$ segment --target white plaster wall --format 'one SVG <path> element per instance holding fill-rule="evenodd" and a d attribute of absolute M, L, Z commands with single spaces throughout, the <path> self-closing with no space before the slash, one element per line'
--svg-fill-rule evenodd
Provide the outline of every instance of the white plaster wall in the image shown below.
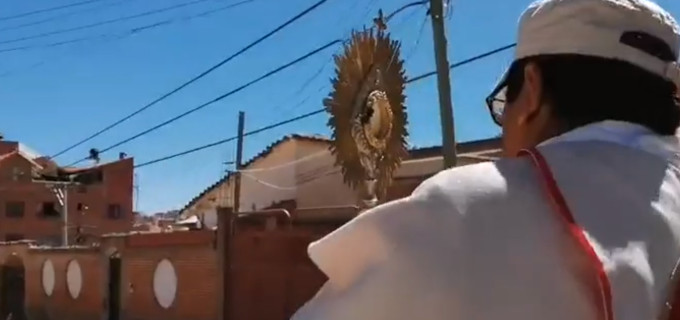
<path fill-rule="evenodd" d="M 241 211 L 247 211 L 261 209 L 283 200 L 295 199 L 299 208 L 357 205 L 358 201 L 358 192 L 345 185 L 339 167 L 335 167 L 335 158 L 328 150 L 329 143 L 299 139 L 290 139 L 278 145 L 265 157 L 257 160 L 244 170 L 242 177 Z M 201 216 L 208 226 L 216 225 L 216 215 L 213 210 L 219 206 L 232 207 L 233 181 L 227 181 L 214 189 L 188 211 L 188 216 L 193 214 Z M 431 175 L 443 170 L 443 160 L 441 156 L 404 161 L 395 173 L 395 178 L 414 177 Z M 464 157 L 467 154 L 460 154 L 459 165 L 471 164 L 480 161 Z"/>
<path fill-rule="evenodd" d="M 268 207 L 273 203 L 281 201 L 295 198 L 296 191 L 295 180 L 295 166 L 285 165 L 295 160 L 296 158 L 295 148 L 296 140 L 287 140 L 274 148 L 266 157 L 257 160 L 245 169 L 241 179 L 241 204 L 240 211 L 246 211 L 257 210 Z"/>
<path fill-rule="evenodd" d="M 296 198 L 297 204 L 299 208 L 354 205 L 357 203 L 357 193 L 346 185 L 344 184 L 340 168 L 335 166 L 335 158 L 328 150 L 328 144 L 322 144 L 317 142 L 301 141 L 298 145 L 297 153 L 299 158 L 303 158 L 309 155 L 316 154 L 320 152 L 325 152 L 320 156 L 315 157 L 301 163 L 295 168 L 298 187 Z"/>

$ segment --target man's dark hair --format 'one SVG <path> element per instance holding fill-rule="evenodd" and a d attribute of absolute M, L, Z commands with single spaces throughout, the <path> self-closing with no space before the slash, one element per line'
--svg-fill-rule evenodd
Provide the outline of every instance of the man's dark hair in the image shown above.
<path fill-rule="evenodd" d="M 591 123 L 606 120 L 617 120 L 640 124 L 662 135 L 673 135 L 680 124 L 680 106 L 677 89 L 673 83 L 627 62 L 579 55 L 565 55 L 561 54 L 530 57 L 516 61 L 510 68 L 507 85 L 507 100 L 511 102 L 517 98 L 523 82 L 524 66 L 529 62 L 536 63 L 542 74 L 544 94 L 543 99 L 551 105 L 555 114 L 562 122 L 567 131 Z"/>

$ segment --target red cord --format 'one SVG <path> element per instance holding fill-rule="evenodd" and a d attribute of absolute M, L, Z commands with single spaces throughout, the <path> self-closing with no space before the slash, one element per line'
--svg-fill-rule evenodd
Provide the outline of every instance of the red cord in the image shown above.
<path fill-rule="evenodd" d="M 555 179 L 546 160 L 536 148 L 521 150 L 519 155 L 527 155 L 531 158 L 532 162 L 539 173 L 551 204 L 555 212 L 559 214 L 567 225 L 567 228 L 570 234 L 577 242 L 586 254 L 596 272 L 598 281 L 596 287 L 602 298 L 595 302 L 602 311 L 604 320 L 614 320 L 613 310 L 611 286 L 602 262 L 597 255 L 594 249 L 588 240 L 582 228 L 577 224 Z"/>

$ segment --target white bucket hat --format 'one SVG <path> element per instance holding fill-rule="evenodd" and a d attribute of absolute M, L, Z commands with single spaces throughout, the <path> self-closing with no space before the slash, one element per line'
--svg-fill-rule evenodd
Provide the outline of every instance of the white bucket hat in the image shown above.
<path fill-rule="evenodd" d="M 575 54 L 624 61 L 639 67 L 674 83 L 680 88 L 680 69 L 678 62 L 680 47 L 680 28 L 674 18 L 666 11 L 653 2 L 646 0 L 542 0 L 532 3 L 522 15 L 519 22 L 518 40 L 515 52 L 515 60 L 534 56 L 558 54 Z M 507 70 L 489 99 L 494 98 L 502 102 L 505 97 L 495 98 L 497 94 L 503 95 L 507 74 Z"/>

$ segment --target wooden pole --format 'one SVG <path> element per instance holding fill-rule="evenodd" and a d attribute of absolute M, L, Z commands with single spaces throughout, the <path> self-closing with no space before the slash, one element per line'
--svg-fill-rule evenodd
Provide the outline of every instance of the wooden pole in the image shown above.
<path fill-rule="evenodd" d="M 237 135 L 237 148 L 235 164 L 234 181 L 232 208 L 221 208 L 218 212 L 218 230 L 217 234 L 219 259 L 218 259 L 221 281 L 220 299 L 217 301 L 221 301 L 220 305 L 219 320 L 227 320 L 231 318 L 233 308 L 232 303 L 233 298 L 232 291 L 232 282 L 233 240 L 234 230 L 240 206 L 241 182 L 241 176 L 240 171 L 242 166 L 243 146 L 245 122 L 245 113 L 241 111 L 239 113 Z"/>
<path fill-rule="evenodd" d="M 243 148 L 244 131 L 245 121 L 245 113 L 240 110 L 238 121 L 237 143 L 236 158 L 235 168 L 236 170 L 234 180 L 234 189 L 233 210 L 234 214 L 238 214 L 240 210 L 241 181 L 241 174 L 240 172 L 242 164 Z"/>
<path fill-rule="evenodd" d="M 232 274 L 231 270 L 232 262 L 232 242 L 231 231 L 233 228 L 232 224 L 234 220 L 232 219 L 233 209 L 221 207 L 217 211 L 218 218 L 217 239 L 217 246 L 219 278 L 220 282 L 218 297 L 219 304 L 218 305 L 219 310 L 218 317 L 219 320 L 227 320 L 231 318 L 232 308 Z"/>
<path fill-rule="evenodd" d="M 434 42 L 434 46 L 438 86 L 438 92 L 440 108 L 440 117 L 442 133 L 442 150 L 445 168 L 450 168 L 456 166 L 456 148 L 453 109 L 453 105 L 451 96 L 450 71 L 447 56 L 447 45 L 443 17 L 443 0 L 430 0 L 430 8 Z"/>

